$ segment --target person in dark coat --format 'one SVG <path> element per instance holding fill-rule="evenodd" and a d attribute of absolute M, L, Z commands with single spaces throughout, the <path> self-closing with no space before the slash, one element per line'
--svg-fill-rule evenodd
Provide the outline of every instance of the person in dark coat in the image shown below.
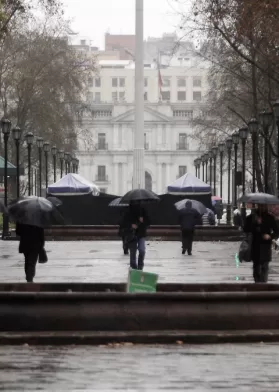
<path fill-rule="evenodd" d="M 267 283 L 268 279 L 269 264 L 272 259 L 272 239 L 278 238 L 279 231 L 274 217 L 268 213 L 267 206 L 263 205 L 259 205 L 257 210 L 246 218 L 243 230 L 247 233 L 252 233 L 251 258 L 253 262 L 253 275 L 255 283 Z"/>
<path fill-rule="evenodd" d="M 192 203 L 191 201 L 187 201 L 185 205 L 185 208 L 180 211 L 179 218 L 179 222 L 181 227 L 182 237 L 182 254 L 185 254 L 187 250 L 188 255 L 192 255 L 192 246 L 194 234 L 194 230 L 196 225 L 202 225 L 202 217 L 196 209 L 192 208 Z"/>
<path fill-rule="evenodd" d="M 130 267 L 133 269 L 143 270 L 144 266 L 144 262 L 146 251 L 146 243 L 147 229 L 150 224 L 150 221 L 148 215 L 145 210 L 140 203 L 135 204 L 131 204 L 124 218 L 123 222 L 123 226 L 125 229 L 125 235 L 129 250 L 130 254 Z M 139 251 L 138 262 L 136 258 L 137 254 L 137 250 Z"/>
<path fill-rule="evenodd" d="M 121 238 L 122 239 L 122 243 L 124 255 L 128 255 L 129 253 L 129 248 L 125 232 L 125 214 L 122 214 L 121 220 L 119 224 L 119 229 L 118 234 Z"/>
<path fill-rule="evenodd" d="M 36 266 L 40 252 L 44 249 L 45 240 L 44 237 L 44 229 L 39 227 L 23 224 L 17 223 L 16 228 L 16 233 L 20 238 L 19 253 L 23 253 L 25 258 L 25 266 L 26 282 L 32 282 L 35 276 L 36 270 Z"/>

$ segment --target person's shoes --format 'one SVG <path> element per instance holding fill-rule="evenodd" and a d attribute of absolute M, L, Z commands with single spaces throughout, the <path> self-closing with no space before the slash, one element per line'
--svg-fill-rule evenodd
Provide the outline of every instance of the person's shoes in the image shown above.
<path fill-rule="evenodd" d="M 192 252 L 188 252 L 188 255 L 191 256 L 192 256 Z"/>
<path fill-rule="evenodd" d="M 185 255 L 186 251 L 185 249 L 182 249 L 182 254 Z"/>

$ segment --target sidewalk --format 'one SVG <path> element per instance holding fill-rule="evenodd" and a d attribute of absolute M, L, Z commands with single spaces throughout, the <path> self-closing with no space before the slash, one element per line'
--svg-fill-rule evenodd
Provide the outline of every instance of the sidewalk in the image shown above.
<path fill-rule="evenodd" d="M 234 256 L 239 247 L 239 243 L 209 242 L 198 242 L 193 245 L 193 256 L 182 255 L 180 242 L 155 242 L 149 241 L 147 245 L 147 250 L 145 270 L 159 274 L 159 282 L 193 283 L 198 282 L 220 282 L 228 283 L 238 281 L 252 282 L 251 263 L 236 265 Z M 129 263 L 129 257 L 123 255 L 120 241 L 87 241 L 85 242 L 50 242 L 46 244 L 49 260 L 48 264 L 38 265 L 35 282 L 126 282 Z M 0 241 L 0 282 L 25 282 L 23 256 L 18 253 L 18 243 L 14 241 Z M 270 272 L 270 282 L 279 282 L 279 254 L 274 254 Z"/>

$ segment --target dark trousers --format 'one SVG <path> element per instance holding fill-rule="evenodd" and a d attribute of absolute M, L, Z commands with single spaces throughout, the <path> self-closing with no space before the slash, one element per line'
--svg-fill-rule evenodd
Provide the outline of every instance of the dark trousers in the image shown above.
<path fill-rule="evenodd" d="M 25 267 L 26 281 L 29 282 L 33 282 L 34 276 L 35 278 L 37 259 L 38 261 L 39 252 L 35 251 L 30 252 L 24 253 L 25 261 Z"/>
<path fill-rule="evenodd" d="M 125 236 L 122 236 L 122 241 L 124 254 L 128 254 L 129 252 L 129 247 Z"/>
<path fill-rule="evenodd" d="M 255 283 L 267 283 L 268 281 L 269 263 L 270 262 L 266 262 L 262 263 L 253 263 L 253 275 Z"/>
<path fill-rule="evenodd" d="M 145 238 L 137 238 L 137 240 L 129 243 L 130 259 L 130 267 L 133 269 L 143 270 L 144 266 L 144 260 L 146 251 L 145 242 Z M 138 264 L 136 259 L 137 251 L 138 250 L 139 251 L 138 262 Z"/>
<path fill-rule="evenodd" d="M 183 250 L 187 251 L 189 255 L 191 252 L 192 254 L 192 246 L 194 234 L 194 230 L 187 230 L 183 229 L 182 232 L 182 246 Z"/>

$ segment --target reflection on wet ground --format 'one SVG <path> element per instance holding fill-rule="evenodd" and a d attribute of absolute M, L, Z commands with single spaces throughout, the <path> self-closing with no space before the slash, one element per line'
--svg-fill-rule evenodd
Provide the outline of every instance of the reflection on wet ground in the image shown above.
<path fill-rule="evenodd" d="M 0 391 L 65 391 L 69 392 L 80 391 L 133 391 L 137 392 L 172 391 L 212 392 L 217 391 L 244 392 L 279 392 L 279 344 L 258 344 L 250 345 L 161 346 L 128 346 L 114 348 L 94 347 L 0 347 Z"/>

